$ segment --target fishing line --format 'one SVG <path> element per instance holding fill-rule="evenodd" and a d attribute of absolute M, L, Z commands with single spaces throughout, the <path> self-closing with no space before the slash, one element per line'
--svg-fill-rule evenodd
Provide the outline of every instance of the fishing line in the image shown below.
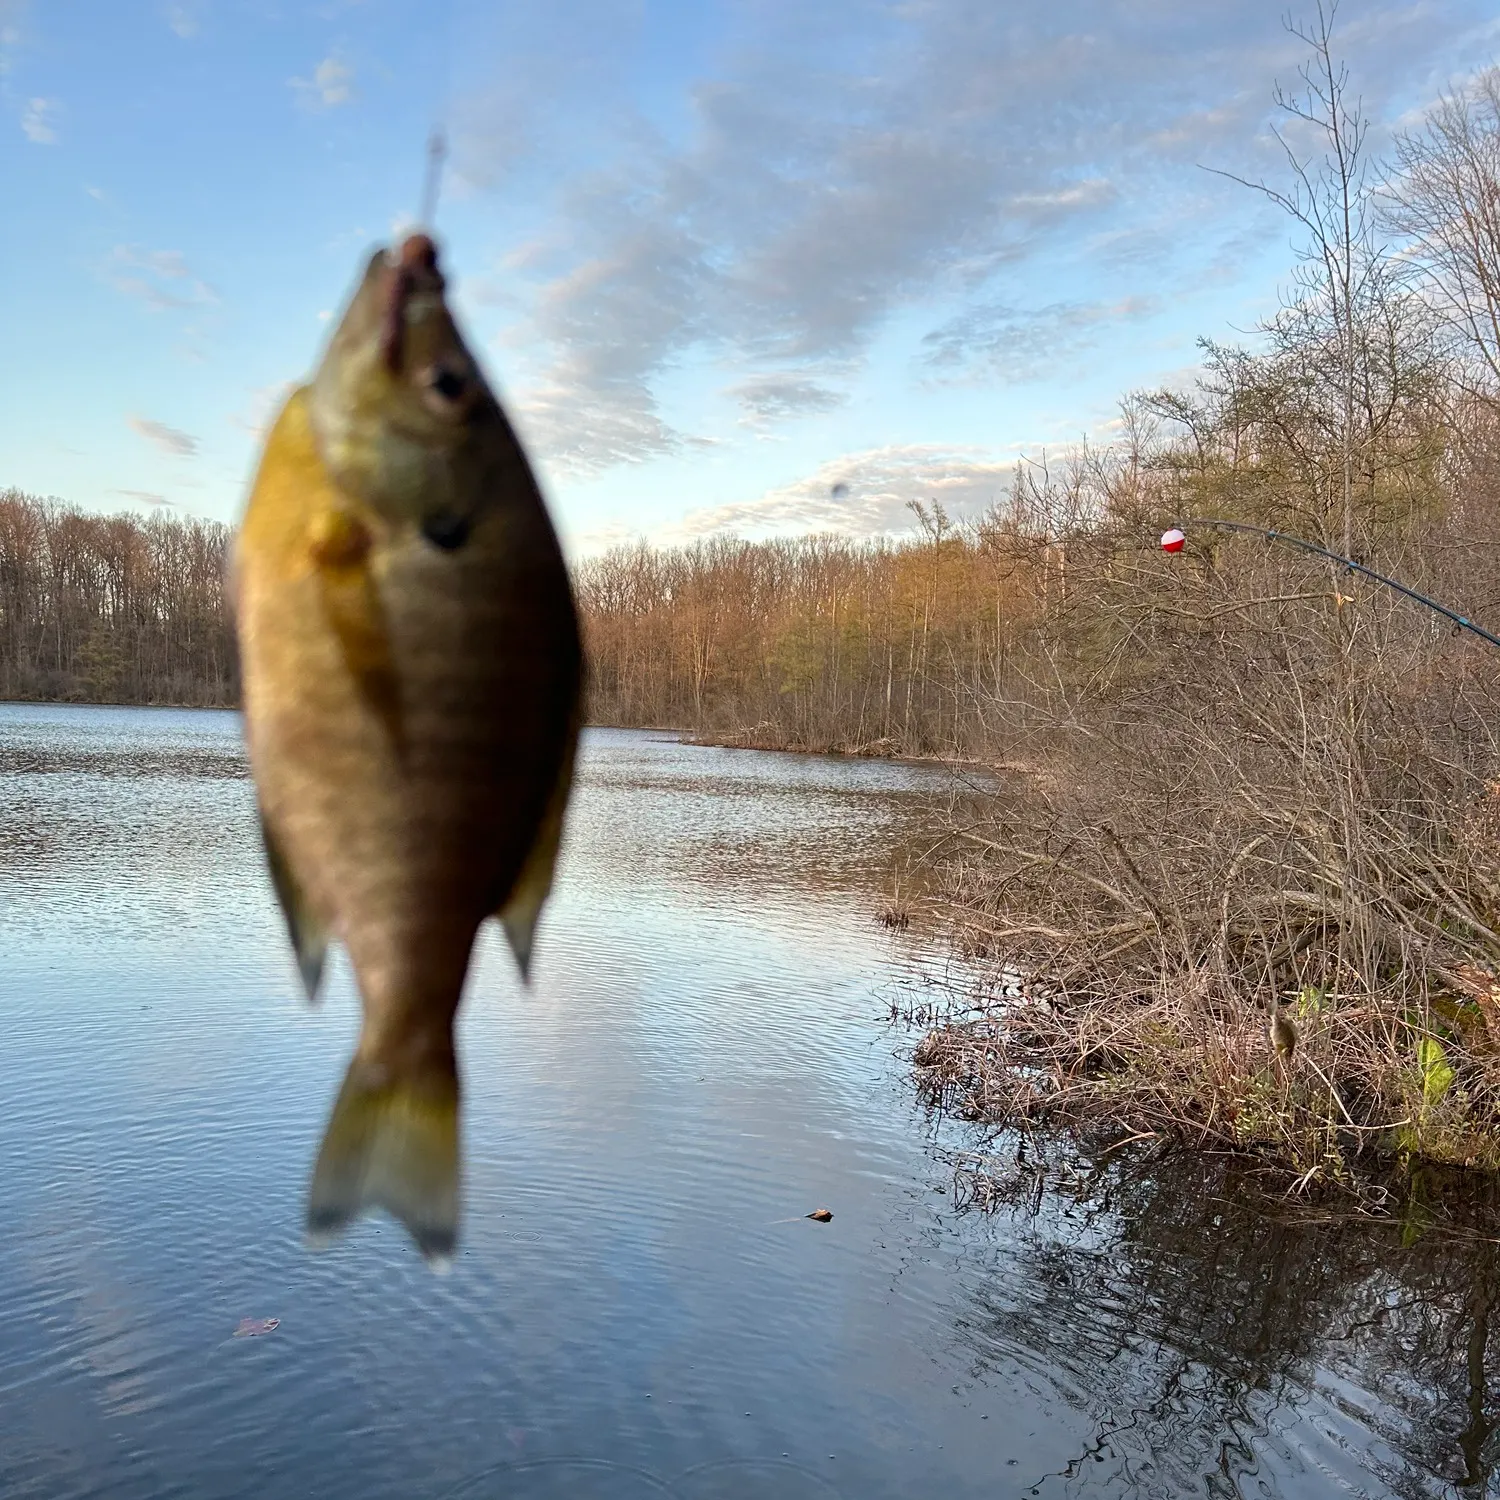
<path fill-rule="evenodd" d="M 428 231 L 433 229 L 445 162 L 449 154 L 448 135 L 448 118 L 451 112 L 453 71 L 456 42 L 457 16 L 457 0 L 447 0 L 443 42 L 440 47 L 437 62 L 438 76 L 434 91 L 433 124 L 428 136 L 417 224 Z"/>
<path fill-rule="evenodd" d="M 442 170 L 447 154 L 447 140 L 443 126 L 436 126 L 429 136 L 422 194 L 417 223 L 427 229 L 433 228 L 441 180 Z"/>
<path fill-rule="evenodd" d="M 1257 535 L 1270 542 L 1283 542 L 1363 575 L 1428 608 L 1451 621 L 1456 627 L 1470 632 L 1495 647 L 1500 648 L 1500 638 L 1454 610 L 1392 578 L 1379 573 L 1359 562 L 1277 529 L 1217 519 L 1198 518 L 1187 521 L 1183 527 L 1170 530 L 1160 539 L 1163 550 L 1174 552 L 1181 550 L 1188 528 L 1202 526 Z"/>

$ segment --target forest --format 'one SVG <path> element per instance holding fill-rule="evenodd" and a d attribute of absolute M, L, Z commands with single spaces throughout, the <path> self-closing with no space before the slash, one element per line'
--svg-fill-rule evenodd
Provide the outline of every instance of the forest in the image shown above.
<path fill-rule="evenodd" d="M 235 702 L 238 689 L 232 631 L 225 605 L 223 579 L 231 532 L 223 525 L 157 513 L 144 520 L 134 515 L 99 515 L 11 490 L 0 490 L 0 699 L 220 706 Z"/>

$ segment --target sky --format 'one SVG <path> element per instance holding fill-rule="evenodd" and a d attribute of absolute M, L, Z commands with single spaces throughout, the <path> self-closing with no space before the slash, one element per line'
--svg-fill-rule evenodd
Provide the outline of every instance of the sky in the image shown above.
<path fill-rule="evenodd" d="M 908 500 L 937 499 L 965 514 L 1001 497 L 1017 460 L 1109 438 L 1125 392 L 1192 381 L 1200 337 L 1248 340 L 1286 287 L 1295 252 L 1291 228 L 1260 196 L 1220 174 L 1286 181 L 1272 127 L 1276 84 L 1294 86 L 1307 49 L 1264 0 L 496 0 L 0 0 L 0 484 L 103 511 L 155 511 L 235 521 L 267 422 L 291 385 L 307 377 L 370 248 L 405 232 L 419 211 L 427 139 L 440 126 L 450 145 L 435 222 L 459 317 L 532 456 L 569 551 L 578 557 L 639 537 L 670 544 L 725 530 L 749 537 L 829 531 L 859 536 L 906 529 Z M 1372 146 L 1500 52 L 1497 0 L 1342 0 L 1334 40 L 1372 125 Z"/>

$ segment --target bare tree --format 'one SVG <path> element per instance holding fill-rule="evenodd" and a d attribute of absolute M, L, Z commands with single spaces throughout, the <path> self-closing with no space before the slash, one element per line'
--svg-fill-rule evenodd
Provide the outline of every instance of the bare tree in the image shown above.
<path fill-rule="evenodd" d="M 1390 184 L 1384 222 L 1407 239 L 1416 261 L 1425 270 L 1434 303 L 1490 396 L 1500 395 L 1500 69 L 1491 67 L 1465 86 L 1438 99 L 1418 129 L 1397 135 L 1394 146 L 1398 174 Z"/>
<path fill-rule="evenodd" d="M 1287 18 L 1286 29 L 1309 47 L 1311 58 L 1299 69 L 1300 89 L 1275 88 L 1275 103 L 1289 124 L 1271 127 L 1286 160 L 1289 181 L 1284 185 L 1219 173 L 1255 190 L 1290 216 L 1305 235 L 1283 314 L 1265 327 L 1271 337 L 1309 351 L 1322 342 L 1333 356 L 1310 367 L 1331 389 L 1338 415 L 1338 468 L 1334 477 L 1342 552 L 1352 554 L 1356 544 L 1354 485 L 1362 356 L 1371 349 L 1370 331 L 1383 323 L 1382 312 L 1391 299 L 1394 267 L 1377 240 L 1376 188 L 1366 151 L 1368 124 L 1357 97 L 1350 98 L 1348 69 L 1336 59 L 1333 40 L 1339 0 L 1317 0 L 1316 19 L 1306 25 Z"/>

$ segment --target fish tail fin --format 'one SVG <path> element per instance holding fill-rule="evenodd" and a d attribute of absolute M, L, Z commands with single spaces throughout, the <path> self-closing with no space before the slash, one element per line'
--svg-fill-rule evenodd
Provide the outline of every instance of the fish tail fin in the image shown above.
<path fill-rule="evenodd" d="M 459 1086 L 451 1047 L 402 1070 L 354 1058 L 330 1116 L 315 1166 L 308 1201 L 306 1224 L 309 1242 L 316 1247 L 326 1243 L 366 1210 L 383 1208 L 404 1225 L 429 1263 L 442 1267 L 451 1259 L 456 1239 L 459 1202 Z"/>

